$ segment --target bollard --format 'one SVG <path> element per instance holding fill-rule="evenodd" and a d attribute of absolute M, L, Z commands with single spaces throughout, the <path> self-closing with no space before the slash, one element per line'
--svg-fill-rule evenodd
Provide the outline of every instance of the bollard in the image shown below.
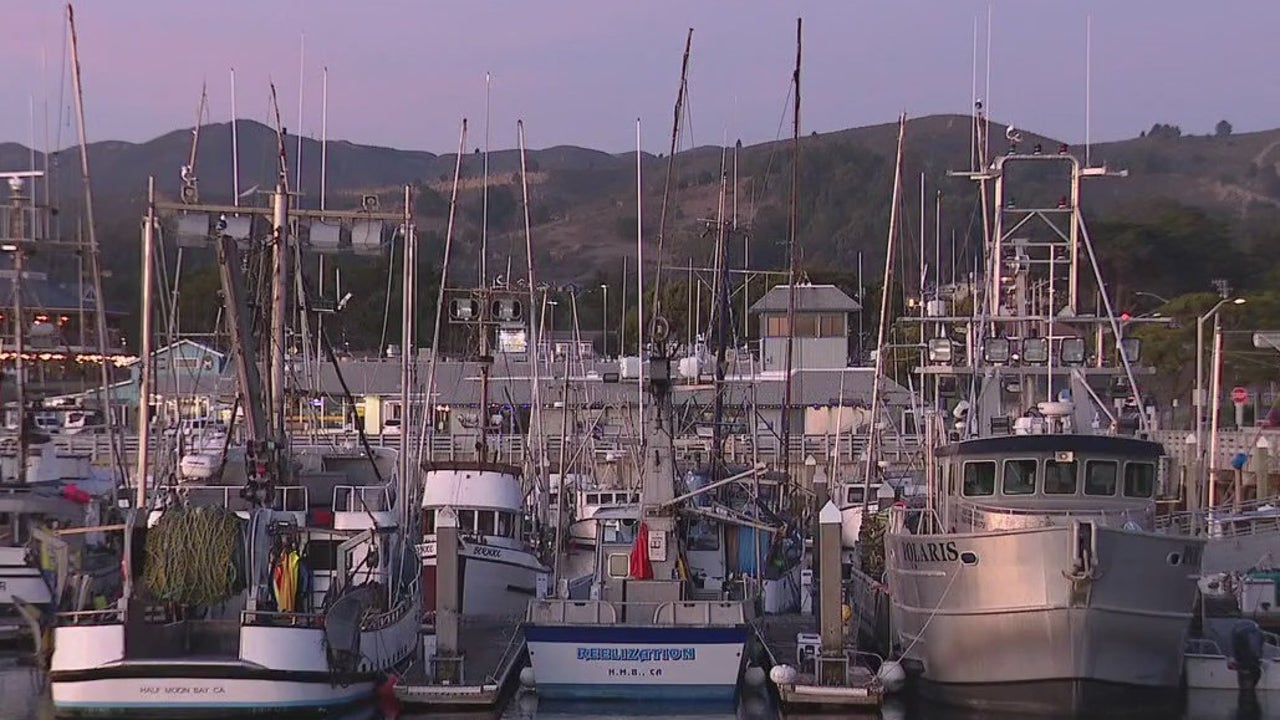
<path fill-rule="evenodd" d="M 437 644 L 436 681 L 442 683 L 457 683 L 462 681 L 456 660 L 459 649 L 460 576 L 459 571 L 459 527 L 456 513 L 450 508 L 444 508 L 437 514 L 436 531 L 437 538 L 436 639 Z"/>
<path fill-rule="evenodd" d="M 841 594 L 842 585 L 840 556 L 841 528 L 840 511 L 829 499 L 819 513 L 820 532 L 818 540 L 821 550 L 822 565 L 819 570 L 819 588 L 820 606 L 819 625 L 821 645 L 821 655 L 825 658 L 844 658 L 844 639 Z M 843 663 L 819 663 L 819 685 L 846 685 L 846 679 L 844 675 L 847 671 Z"/>

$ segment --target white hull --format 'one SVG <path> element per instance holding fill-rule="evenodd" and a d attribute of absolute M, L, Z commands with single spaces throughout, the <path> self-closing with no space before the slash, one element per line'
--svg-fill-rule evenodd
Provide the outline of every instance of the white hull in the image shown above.
<path fill-rule="evenodd" d="M 12 608 L 15 597 L 33 605 L 43 605 L 50 602 L 51 594 L 48 585 L 38 568 L 27 566 L 0 566 L 0 613 Z"/>
<path fill-rule="evenodd" d="M 87 715 L 133 717 L 144 714 L 184 717 L 235 713 L 321 710 L 369 697 L 380 674 L 393 670 L 415 655 L 420 625 L 420 607 L 416 602 L 389 625 L 360 632 L 360 660 L 353 672 L 337 672 L 329 666 L 323 629 L 285 624 L 239 626 L 239 654 L 225 657 L 160 656 L 148 653 L 146 634 L 163 635 L 166 626 L 147 627 L 138 639 L 138 659 L 124 657 L 125 627 L 119 622 L 94 625 L 65 625 L 54 628 L 54 650 L 50 674 L 53 705 L 58 716 Z"/>
<path fill-rule="evenodd" d="M 537 691 L 540 697 L 551 699 L 689 701 L 732 701 L 738 685 L 748 634 L 748 627 L 632 626 L 570 626 L 526 625 L 525 634 Z"/>
<path fill-rule="evenodd" d="M 526 551 L 490 546 L 467 544 L 460 549 L 460 569 L 462 588 L 461 613 L 473 616 L 494 616 L 515 617 L 524 615 L 530 601 L 535 595 L 539 575 L 547 576 L 548 572 L 532 554 Z M 426 605 L 428 609 L 435 609 L 435 582 L 436 556 L 434 543 L 428 543 L 424 548 L 424 573 L 423 584 L 427 598 Z"/>
<path fill-rule="evenodd" d="M 117 713 L 130 716 L 150 715 L 154 716 L 234 713 L 238 715 L 250 713 L 269 714 L 312 709 L 319 710 L 352 704 L 368 697 L 375 687 L 372 679 L 354 682 L 345 686 L 322 679 L 299 681 L 272 679 L 173 677 L 140 677 L 103 679 L 53 685 L 53 703 L 59 715 L 97 715 Z"/>

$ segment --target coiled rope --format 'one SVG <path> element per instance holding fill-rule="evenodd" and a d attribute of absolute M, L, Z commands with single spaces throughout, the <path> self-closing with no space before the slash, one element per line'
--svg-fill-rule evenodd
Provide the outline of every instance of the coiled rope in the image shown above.
<path fill-rule="evenodd" d="M 209 606 L 224 602 L 237 592 L 239 554 L 243 542 L 242 521 L 231 511 L 223 507 L 212 506 L 195 508 L 173 507 L 165 510 L 156 525 L 147 531 L 144 582 L 150 594 L 159 600 L 189 605 Z"/>

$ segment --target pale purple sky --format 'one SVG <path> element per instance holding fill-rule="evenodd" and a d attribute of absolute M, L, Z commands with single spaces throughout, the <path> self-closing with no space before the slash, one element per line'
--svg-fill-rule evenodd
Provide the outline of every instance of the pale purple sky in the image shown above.
<path fill-rule="evenodd" d="M 643 118 L 646 150 L 665 151 L 686 28 L 695 28 L 690 74 L 691 138 L 694 145 L 776 138 L 794 58 L 794 19 L 805 18 L 802 129 L 806 133 L 891 121 L 904 109 L 910 116 L 970 110 L 974 21 L 985 36 L 988 5 L 994 9 L 990 105 L 994 119 L 1079 143 L 1084 137 L 1085 17 L 1093 16 L 1093 140 L 1128 138 L 1157 121 L 1178 124 L 1188 133 L 1207 133 L 1224 117 L 1240 132 L 1280 126 L 1280 48 L 1273 42 L 1280 13 L 1277 0 L 827 0 L 820 2 L 697 0 L 543 0 L 530 1 L 332 0 L 97 0 L 76 6 L 90 140 L 142 141 L 193 122 L 202 80 L 209 83 L 210 120 L 225 121 L 230 113 L 229 69 L 235 66 L 239 116 L 268 121 L 268 76 L 276 80 L 285 126 L 297 133 L 299 46 L 304 32 L 306 69 L 303 134 L 320 136 L 322 66 L 329 67 L 329 138 L 444 153 L 455 149 L 460 117 L 472 119 L 471 147 L 482 142 L 485 72 L 492 71 L 492 147 L 514 147 L 516 117 L 524 117 L 530 147 L 573 144 L 620 152 L 634 147 L 634 119 Z M 29 98 L 35 95 L 37 144 L 43 145 L 45 97 L 49 107 L 51 138 L 74 142 L 74 124 L 57 125 L 65 28 L 63 4 L 52 0 L 6 0 L 0 48 L 0 141 L 30 142 Z M 68 80 L 62 105 L 73 101 Z"/>

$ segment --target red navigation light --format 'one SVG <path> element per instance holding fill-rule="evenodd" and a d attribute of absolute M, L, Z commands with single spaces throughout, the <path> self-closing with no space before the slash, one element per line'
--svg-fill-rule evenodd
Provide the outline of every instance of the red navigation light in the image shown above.
<path fill-rule="evenodd" d="M 1068 207 L 1068 200 L 1066 196 L 1061 196 L 1058 202 L 1057 208 L 1064 209 Z"/>
<path fill-rule="evenodd" d="M 1119 318 L 1123 321 L 1127 321 L 1131 320 L 1132 316 L 1129 312 L 1123 312 Z"/>
<path fill-rule="evenodd" d="M 1068 154 L 1069 147 L 1067 143 L 1061 143 L 1059 146 L 1059 154 Z"/>

